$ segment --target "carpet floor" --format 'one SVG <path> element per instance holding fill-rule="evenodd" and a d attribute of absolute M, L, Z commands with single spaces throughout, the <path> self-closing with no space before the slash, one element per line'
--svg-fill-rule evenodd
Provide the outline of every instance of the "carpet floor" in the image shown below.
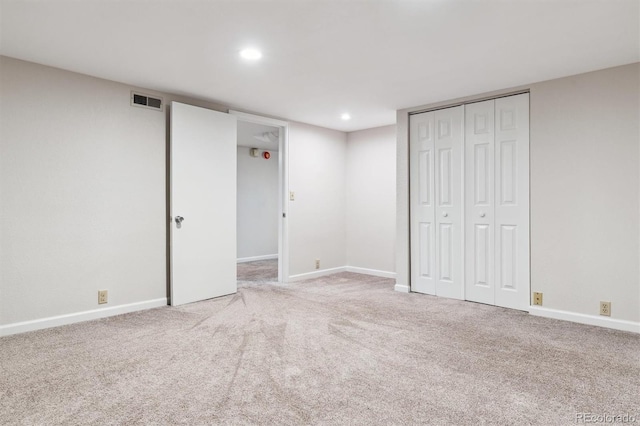
<path fill-rule="evenodd" d="M 639 335 L 531 316 L 523 312 L 428 296 L 393 292 L 393 280 L 343 273 L 287 285 L 240 282 L 237 294 L 178 307 L 166 307 L 1 338 L 0 343 L 0 425 L 26 424 L 59 425 L 88 424 L 263 424 L 292 425 L 315 424 L 422 424 L 451 425 L 506 424 L 575 425 L 577 413 L 634 415 L 640 422 L 640 339 Z"/>
<path fill-rule="evenodd" d="M 264 260 L 239 263 L 237 265 L 237 277 L 238 281 L 277 281 L 278 277 L 278 259 L 270 259 L 268 260 Z"/>

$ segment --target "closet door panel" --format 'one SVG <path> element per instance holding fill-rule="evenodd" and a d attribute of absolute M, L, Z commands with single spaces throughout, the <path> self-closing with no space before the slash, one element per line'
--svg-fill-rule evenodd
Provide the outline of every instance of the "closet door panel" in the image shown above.
<path fill-rule="evenodd" d="M 463 190 L 462 186 L 463 160 L 463 124 L 464 108 L 460 106 L 434 111 L 434 118 L 435 131 L 434 138 L 434 146 L 436 155 L 435 172 L 436 203 L 435 208 L 437 260 L 436 265 L 436 295 L 451 298 L 462 299 L 464 295 L 463 232 Z"/>
<path fill-rule="evenodd" d="M 495 135 L 494 122 L 494 100 L 465 105 L 465 298 L 472 301 L 489 304 L 494 304 L 494 255 L 495 249 L 494 232 L 494 139 Z"/>
<path fill-rule="evenodd" d="M 436 202 L 435 183 L 434 112 L 429 112 L 410 116 L 410 182 L 411 248 L 411 291 L 435 295 L 436 291 L 436 253 L 435 240 L 436 236 L 434 215 Z"/>
<path fill-rule="evenodd" d="M 530 274 L 529 269 L 529 100 L 528 93 L 495 100 L 495 191 L 496 195 L 495 210 L 495 239 L 496 243 L 495 256 L 495 305 L 516 309 L 526 310 L 529 305 Z"/>

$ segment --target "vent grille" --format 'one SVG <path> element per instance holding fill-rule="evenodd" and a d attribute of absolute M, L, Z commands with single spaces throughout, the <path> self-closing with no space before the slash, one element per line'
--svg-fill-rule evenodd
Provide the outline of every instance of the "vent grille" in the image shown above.
<path fill-rule="evenodd" d="M 163 102 L 161 98 L 152 97 L 144 94 L 139 93 L 131 92 L 131 105 L 141 107 L 162 111 Z"/>

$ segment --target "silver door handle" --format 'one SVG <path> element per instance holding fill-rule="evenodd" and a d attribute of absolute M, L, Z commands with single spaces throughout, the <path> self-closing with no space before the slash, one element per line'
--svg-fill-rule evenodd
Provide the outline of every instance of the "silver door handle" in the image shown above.
<path fill-rule="evenodd" d="M 176 223 L 180 224 L 184 219 L 184 218 L 180 216 L 176 216 L 175 219 Z"/>

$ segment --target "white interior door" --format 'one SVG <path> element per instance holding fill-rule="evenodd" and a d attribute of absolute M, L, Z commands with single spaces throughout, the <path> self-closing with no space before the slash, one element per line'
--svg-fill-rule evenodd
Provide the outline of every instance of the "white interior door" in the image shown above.
<path fill-rule="evenodd" d="M 466 197 L 466 266 L 465 298 L 468 300 L 516 309 L 527 309 L 529 302 L 530 277 L 529 270 L 529 94 L 523 94 L 467 105 L 465 109 Z"/>
<path fill-rule="evenodd" d="M 434 111 L 434 132 L 436 159 L 435 169 L 436 199 L 435 209 L 436 231 L 436 295 L 450 298 L 463 299 L 464 293 L 464 286 L 463 277 L 464 273 L 463 227 L 463 192 L 462 179 L 463 157 L 463 106 Z"/>
<path fill-rule="evenodd" d="M 494 173 L 494 142 L 495 138 L 494 125 L 494 112 L 495 100 L 491 100 L 483 102 L 465 105 L 465 196 L 466 200 L 465 221 L 466 236 L 465 241 L 466 251 L 465 298 L 468 300 L 488 304 L 495 304 L 494 267 L 495 260 L 494 235 L 495 231 L 494 206 L 494 188 L 495 184 Z"/>
<path fill-rule="evenodd" d="M 413 115 L 410 118 L 410 195 L 411 217 L 411 291 L 441 296 L 463 299 L 463 267 L 462 214 L 463 200 L 462 196 L 463 136 L 462 125 L 463 107 L 454 107 L 441 110 Z"/>
<path fill-rule="evenodd" d="M 436 260 L 435 249 L 436 228 L 435 221 L 435 182 L 434 160 L 435 156 L 434 129 L 434 111 L 410 116 L 410 174 L 411 238 L 411 291 L 434 295 L 436 294 L 435 264 Z"/>
<path fill-rule="evenodd" d="M 179 305 L 229 294 L 237 292 L 236 273 L 236 143 L 237 121 L 235 116 L 172 101 L 171 106 L 171 229 L 171 305 Z"/>
<path fill-rule="evenodd" d="M 496 248 L 495 277 L 496 282 L 495 305 L 524 310 L 528 308 L 530 299 L 529 290 L 530 286 L 529 201 L 529 94 L 522 94 L 495 100 L 495 199 L 495 244 Z"/>

